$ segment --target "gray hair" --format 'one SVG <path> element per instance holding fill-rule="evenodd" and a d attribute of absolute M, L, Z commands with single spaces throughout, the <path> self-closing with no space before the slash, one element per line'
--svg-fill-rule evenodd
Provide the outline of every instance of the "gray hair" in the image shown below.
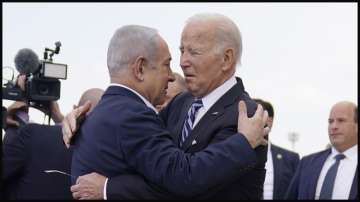
<path fill-rule="evenodd" d="M 219 52 L 224 51 L 225 47 L 230 47 L 234 49 L 235 53 L 236 63 L 241 63 L 242 47 L 242 45 L 241 34 L 236 24 L 229 18 L 221 14 L 213 13 L 201 13 L 193 16 L 189 18 L 186 22 L 186 23 L 195 22 L 202 22 L 204 23 L 215 22 L 217 26 L 216 27 L 215 33 L 216 33 L 215 39 L 217 43 L 216 44 L 215 51 L 219 53 Z"/>
<path fill-rule="evenodd" d="M 111 40 L 108 48 L 107 57 L 107 63 L 110 74 L 118 71 L 135 61 L 138 56 L 142 55 L 152 61 L 157 55 L 157 45 L 156 41 L 158 34 L 157 30 L 152 28 L 138 25 L 126 25 L 116 30 L 116 31 Z"/>

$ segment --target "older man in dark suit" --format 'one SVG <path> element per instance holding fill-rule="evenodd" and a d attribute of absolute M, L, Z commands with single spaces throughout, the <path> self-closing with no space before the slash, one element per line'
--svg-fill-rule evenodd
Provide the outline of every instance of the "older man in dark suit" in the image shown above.
<path fill-rule="evenodd" d="M 27 124 L 19 128 L 13 127 L 7 128 L 5 138 L 4 136 L 2 163 L 2 180 L 4 188 L 4 199 L 38 199 L 42 200 L 55 199 L 72 199 L 70 188 L 71 184 L 68 176 L 57 173 L 47 173 L 44 171 L 52 170 L 56 170 L 70 174 L 70 167 L 72 154 L 72 150 L 68 150 L 63 143 L 62 138 L 61 125 L 50 126 L 37 124 Z M 87 100 L 94 107 L 102 95 L 103 91 L 99 89 L 90 89 L 83 94 L 78 105 L 83 105 Z M 89 112 L 93 109 L 90 107 Z M 20 109 L 18 107 L 15 111 Z"/>
<path fill-rule="evenodd" d="M 251 99 L 245 90 L 241 80 L 234 77 L 236 64 L 240 61 L 241 51 L 241 42 L 240 33 L 234 23 L 226 17 L 221 15 L 206 15 L 193 16 L 184 29 L 181 42 L 181 66 L 184 72 L 185 79 L 189 92 L 176 96 L 160 114 L 166 128 L 170 131 L 171 139 L 175 145 L 190 155 L 198 156 L 198 153 L 206 152 L 209 148 L 227 141 L 233 138 L 240 125 L 246 125 L 246 119 L 238 119 L 238 101 L 243 100 L 247 106 L 247 115 L 252 116 L 257 108 L 257 104 Z M 213 186 L 207 185 L 208 189 L 197 189 L 197 198 L 262 199 L 263 184 L 265 175 L 266 147 L 257 147 L 256 152 L 256 163 L 236 171 L 232 178 L 223 178 L 221 183 L 215 183 L 211 180 Z M 115 177 L 111 175 L 104 191 L 108 199 L 121 198 L 147 198 L 159 189 L 153 189 L 145 186 L 138 186 L 142 182 L 130 183 L 141 178 L 137 176 L 135 180 L 128 176 L 120 176 Z M 205 176 L 201 183 L 209 183 L 208 178 L 218 177 L 226 173 L 227 164 L 217 164 L 213 177 L 208 175 L 209 163 L 202 167 L 202 172 Z M 74 194 L 80 197 L 93 194 L 81 188 L 82 184 L 95 179 L 98 175 L 90 174 L 79 178 L 87 180 L 73 187 Z M 189 184 L 186 191 L 181 193 L 180 197 L 196 196 L 188 193 L 194 193 L 195 184 Z M 161 188 L 174 193 L 169 185 Z M 177 175 L 184 176 L 184 171 L 179 170 Z M 147 176 L 144 180 L 150 184 L 152 183 Z M 243 158 L 240 152 L 238 158 Z M 145 190 L 149 192 L 144 194 Z"/>
<path fill-rule="evenodd" d="M 234 130 L 223 130 L 222 135 L 233 135 L 220 143 L 214 144 L 195 154 L 185 153 L 175 145 L 162 120 L 157 115 L 154 105 L 162 102 L 165 97 L 167 82 L 173 80 L 170 68 L 170 54 L 166 43 L 154 29 L 142 26 L 130 25 L 118 29 L 111 40 L 108 52 L 108 67 L 112 83 L 97 106 L 81 127 L 78 139 L 75 143 L 72 165 L 72 175 L 77 176 L 92 172 L 96 172 L 109 177 L 126 174 L 141 174 L 152 182 L 176 195 L 191 196 L 204 192 L 214 186 L 233 180 L 242 169 L 247 169 L 257 163 L 256 154 L 253 149 L 264 142 L 264 127 L 267 117 L 267 113 L 263 113 L 262 107 L 257 108 L 253 118 L 248 118 L 245 103 L 235 103 L 235 110 L 239 105 L 239 121 L 236 120 L 237 112 L 235 116 Z M 193 124 L 194 110 L 189 115 L 187 124 Z M 80 177 L 77 183 L 89 182 Z M 222 167 L 222 172 L 217 171 L 218 167 Z M 254 103 L 252 111 L 257 107 Z M 192 132 L 189 127 L 187 132 Z M 137 45 L 133 47 L 135 41 Z"/>
<path fill-rule="evenodd" d="M 287 193 L 286 199 L 296 199 L 305 200 L 318 199 L 322 200 L 341 199 L 359 199 L 358 194 L 358 138 L 358 111 L 357 107 L 353 102 L 343 101 L 335 104 L 331 110 L 328 121 L 328 131 L 331 147 L 325 150 L 306 156 L 302 158 Z"/>
<path fill-rule="evenodd" d="M 268 150 L 266 168 L 266 175 L 264 185 L 264 200 L 273 200 L 284 199 L 287 190 L 290 184 L 290 182 L 294 174 L 299 162 L 299 154 L 285 149 L 273 144 L 270 140 L 268 140 Z M 274 110 L 272 104 L 268 102 L 261 99 L 253 99 L 258 103 L 262 105 L 264 109 L 268 112 L 269 117 L 267 123 L 270 129 L 269 133 L 270 133 L 273 125 L 274 117 Z M 270 139 L 269 135 L 268 133 L 267 138 Z"/>

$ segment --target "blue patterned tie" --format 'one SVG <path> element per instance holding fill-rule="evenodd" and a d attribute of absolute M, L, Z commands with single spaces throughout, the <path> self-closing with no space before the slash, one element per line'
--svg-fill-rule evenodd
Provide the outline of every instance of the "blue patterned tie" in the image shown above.
<path fill-rule="evenodd" d="M 182 134 L 180 142 L 180 147 L 181 147 L 190 133 L 193 127 L 194 122 L 195 118 L 195 116 L 197 112 L 203 105 L 202 100 L 200 99 L 195 99 L 195 100 L 192 104 L 187 114 L 182 131 Z"/>
<path fill-rule="evenodd" d="M 339 154 L 335 156 L 336 161 L 329 169 L 325 177 L 321 190 L 320 194 L 319 199 L 332 199 L 333 188 L 339 164 L 340 164 L 340 160 L 344 159 L 345 157 L 345 155 L 343 154 Z"/>

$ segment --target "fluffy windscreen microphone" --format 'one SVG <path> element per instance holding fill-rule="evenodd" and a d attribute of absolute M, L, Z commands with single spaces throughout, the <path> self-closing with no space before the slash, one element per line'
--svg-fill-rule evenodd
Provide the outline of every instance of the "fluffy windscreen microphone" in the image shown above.
<path fill-rule="evenodd" d="M 37 71 L 40 65 L 39 59 L 36 53 L 30 49 L 26 48 L 19 50 L 15 57 L 15 66 L 19 73 L 22 74 L 28 74 L 33 73 Z"/>

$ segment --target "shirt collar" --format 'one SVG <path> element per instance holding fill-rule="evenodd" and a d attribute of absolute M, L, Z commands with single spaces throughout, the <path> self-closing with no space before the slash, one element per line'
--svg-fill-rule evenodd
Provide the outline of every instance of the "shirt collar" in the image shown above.
<path fill-rule="evenodd" d="M 344 154 L 346 158 L 350 159 L 352 161 L 356 161 L 357 163 L 357 154 L 358 150 L 358 146 L 357 144 L 343 152 L 342 154 Z M 331 158 L 335 157 L 336 155 L 340 153 L 341 152 L 338 152 L 332 145 L 331 150 Z"/>
<path fill-rule="evenodd" d="M 269 142 L 267 143 L 268 149 L 268 153 L 272 152 L 271 151 L 271 143 L 269 139 L 267 141 Z"/>
<path fill-rule="evenodd" d="M 117 86 L 122 87 L 129 90 L 134 93 L 142 99 L 146 106 L 150 108 L 157 114 L 158 114 L 158 112 L 154 106 L 144 97 L 139 93 L 133 89 L 129 87 L 122 84 L 116 83 L 111 83 L 110 86 Z"/>
<path fill-rule="evenodd" d="M 202 98 L 201 98 L 203 105 L 203 107 L 207 110 L 221 97 L 237 83 L 235 76 L 233 75 L 226 81 L 221 85 L 207 95 Z"/>

